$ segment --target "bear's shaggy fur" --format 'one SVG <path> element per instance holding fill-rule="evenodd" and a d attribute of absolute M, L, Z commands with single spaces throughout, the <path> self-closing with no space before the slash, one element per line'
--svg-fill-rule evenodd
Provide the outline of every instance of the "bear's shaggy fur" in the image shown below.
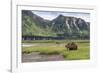
<path fill-rule="evenodd" d="M 64 46 L 68 49 L 66 50 L 77 50 L 78 48 L 77 44 L 75 42 L 71 42 L 66 45 Z"/>

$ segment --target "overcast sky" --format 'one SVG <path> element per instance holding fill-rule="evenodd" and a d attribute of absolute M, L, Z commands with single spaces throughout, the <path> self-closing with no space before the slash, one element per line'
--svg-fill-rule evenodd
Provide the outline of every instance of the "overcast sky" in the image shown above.
<path fill-rule="evenodd" d="M 70 16 L 84 19 L 85 21 L 90 22 L 90 14 L 89 13 L 85 13 L 73 12 L 60 12 L 46 11 L 32 11 L 33 13 L 45 19 L 50 20 L 54 19 L 55 18 L 61 14 L 65 16 Z"/>

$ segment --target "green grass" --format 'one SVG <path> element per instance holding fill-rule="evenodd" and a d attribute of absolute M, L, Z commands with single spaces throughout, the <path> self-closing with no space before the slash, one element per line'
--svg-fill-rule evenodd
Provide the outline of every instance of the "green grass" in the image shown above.
<path fill-rule="evenodd" d="M 73 41 L 73 42 L 82 43 L 89 43 L 89 40 L 30 40 L 32 41 L 28 40 L 23 40 L 22 43 L 67 43 Z"/>
<path fill-rule="evenodd" d="M 33 43 L 38 44 L 36 46 L 26 47 L 22 47 L 22 53 L 27 54 L 29 54 L 33 52 L 40 52 L 40 54 L 45 55 L 56 55 L 54 54 L 58 55 L 59 55 L 59 54 L 63 56 L 65 60 L 80 60 L 89 59 L 90 57 L 90 49 L 89 45 L 90 47 L 89 42 L 88 40 L 72 40 L 77 43 L 78 47 L 78 50 L 70 51 L 68 51 L 65 47 L 65 46 L 69 41 L 64 40 L 58 41 L 60 40 L 48 40 L 42 41 L 44 40 L 38 41 L 40 40 L 36 41 L 33 42 L 32 40 L 31 43 L 35 44 Z M 47 42 L 49 43 L 46 43 Z M 58 42 L 60 43 L 57 43 Z"/>

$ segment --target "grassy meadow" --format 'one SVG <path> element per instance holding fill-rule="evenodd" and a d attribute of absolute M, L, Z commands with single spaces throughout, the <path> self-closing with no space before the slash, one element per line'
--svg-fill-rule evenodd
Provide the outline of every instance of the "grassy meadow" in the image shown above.
<path fill-rule="evenodd" d="M 90 44 L 89 40 L 70 40 L 72 41 L 68 40 L 35 40 L 31 41 L 29 40 L 25 40 L 21 42 L 24 43 L 33 44 L 33 46 L 27 46 L 29 47 L 22 46 L 22 54 L 30 54 L 34 52 L 39 52 L 40 55 L 62 55 L 65 61 L 66 60 L 83 60 L 91 58 L 90 57 Z M 74 50 L 72 51 L 66 50 L 68 49 L 64 46 L 69 42 L 71 42 L 71 41 L 75 42 L 78 46 L 78 50 Z"/>

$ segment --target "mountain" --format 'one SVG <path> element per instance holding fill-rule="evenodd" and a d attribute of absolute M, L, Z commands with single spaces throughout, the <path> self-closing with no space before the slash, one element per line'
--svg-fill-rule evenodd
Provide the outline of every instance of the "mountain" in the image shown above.
<path fill-rule="evenodd" d="M 54 35 L 50 32 L 49 34 L 48 28 L 48 24 L 51 22 L 49 20 L 45 20 L 39 16 L 37 15 L 36 15 L 30 11 L 24 10 L 22 12 L 22 35 L 25 36 L 35 36 L 33 35 L 40 36 L 49 36 Z"/>
<path fill-rule="evenodd" d="M 22 10 L 22 35 L 25 36 L 50 36 L 63 37 L 67 38 L 71 37 L 71 38 L 75 37 L 79 38 L 80 37 L 84 37 L 89 38 L 90 30 L 90 23 L 85 21 L 85 20 L 81 18 L 73 17 L 68 16 L 60 15 L 54 19 L 52 20 L 48 20 L 44 19 L 41 17 L 35 14 L 31 11 L 27 10 Z"/>

